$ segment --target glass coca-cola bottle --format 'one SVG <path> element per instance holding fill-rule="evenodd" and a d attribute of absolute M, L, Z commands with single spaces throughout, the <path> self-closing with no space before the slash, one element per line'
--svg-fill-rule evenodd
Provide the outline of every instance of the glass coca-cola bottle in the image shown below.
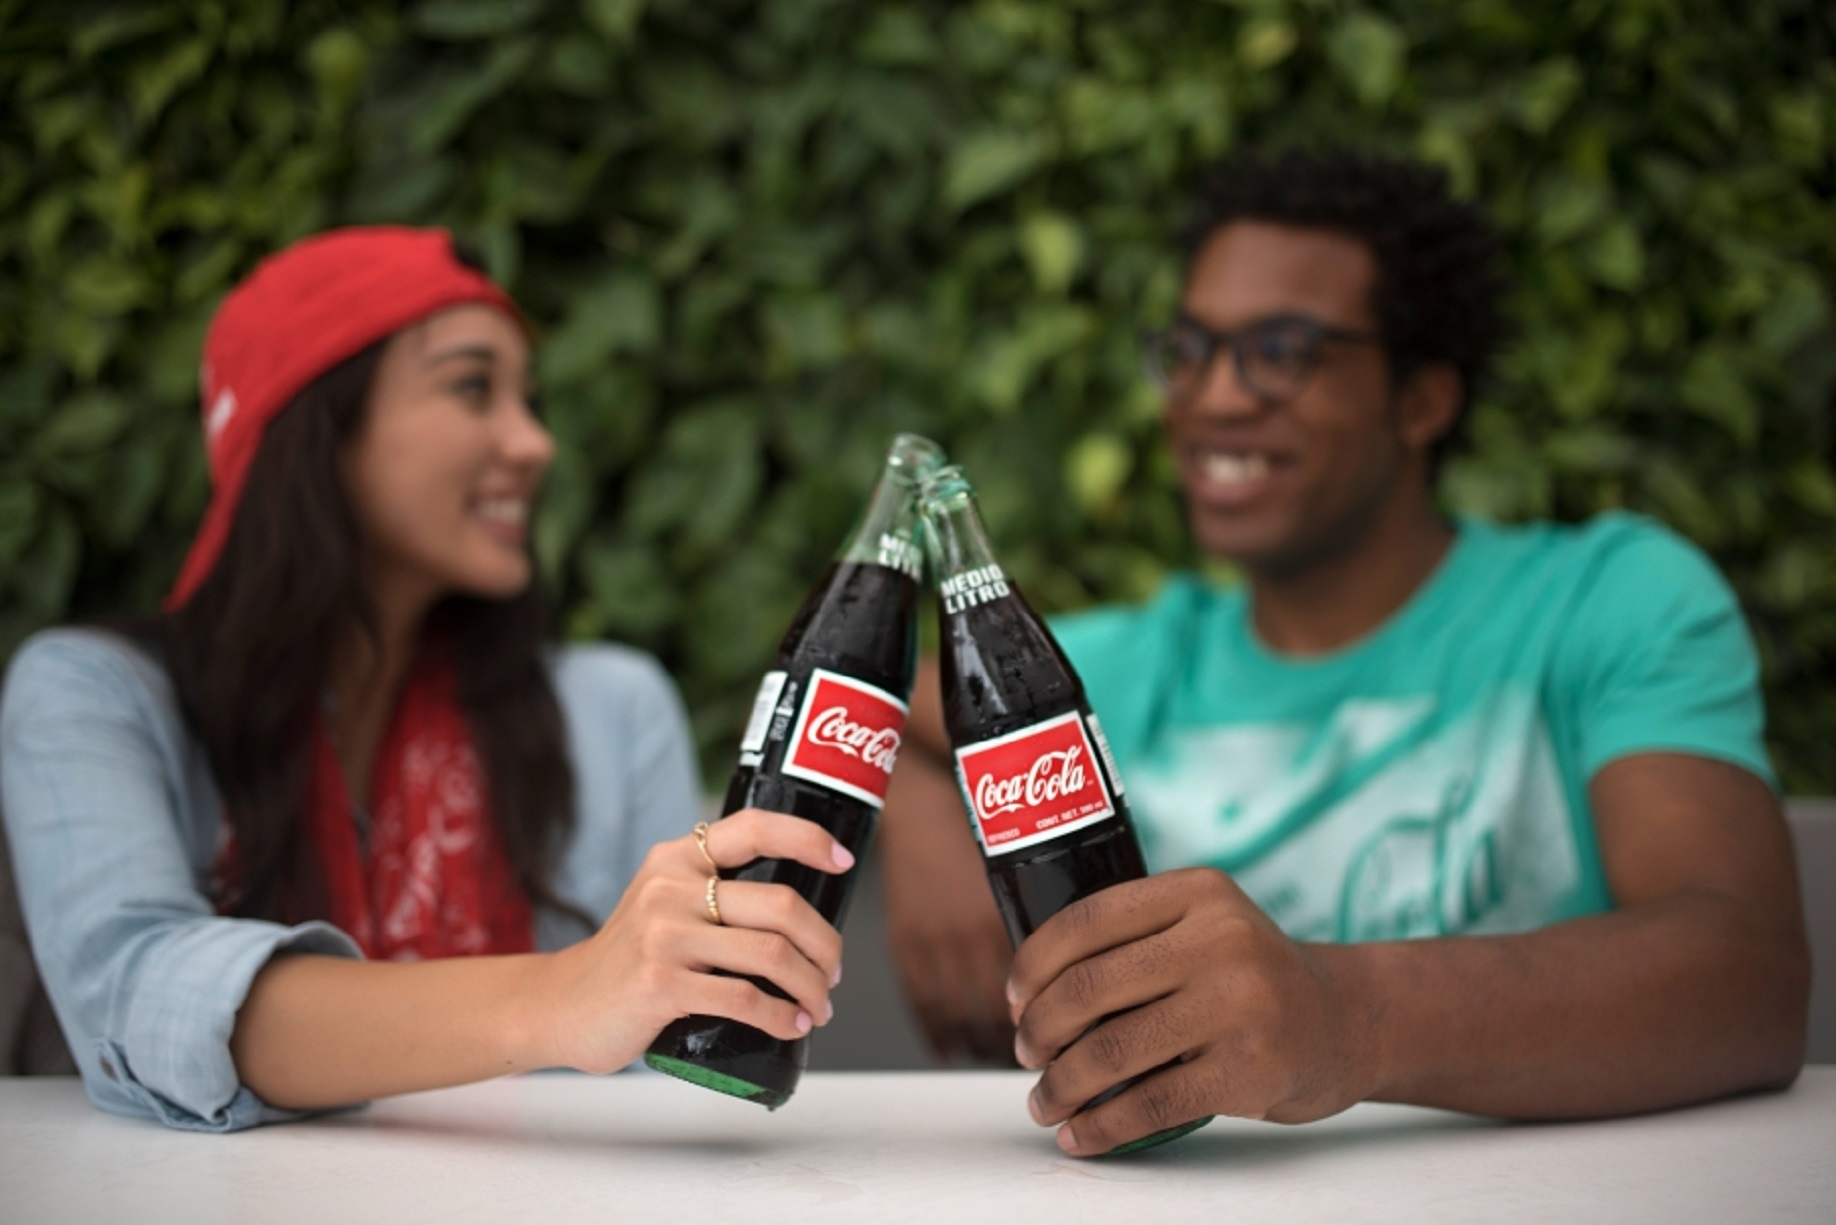
<path fill-rule="evenodd" d="M 923 560 L 916 500 L 921 475 L 944 462 L 940 448 L 918 435 L 900 434 L 889 449 L 884 469 L 860 522 L 792 620 L 757 694 L 723 804 L 722 816 L 749 807 L 797 815 L 823 825 L 861 861 L 865 859 L 902 737 L 916 664 L 916 615 Z M 806 1064 L 809 1039 L 783 1040 L 736 1020 L 692 1015 L 666 1027 L 646 1052 L 645 1063 L 670 1075 L 775 1109 L 791 1097 Z M 765 859 L 720 874 L 726 879 L 788 884 L 839 930 L 857 868 L 836 876 L 785 860 Z M 750 980 L 780 998 L 791 998 L 768 980 Z"/>
<path fill-rule="evenodd" d="M 938 602 L 943 710 L 957 777 L 1000 915 L 1016 947 L 1064 907 L 1110 886 L 1148 875 L 1112 754 L 1075 671 L 1050 631 L 996 561 L 977 512 L 972 487 L 958 466 L 941 466 L 926 477 L 920 504 Z M 1133 1142 L 1115 1151 L 1132 1151 L 1177 1138 L 1209 1122 L 1209 1116 Z M 1084 1108 L 1099 1104 L 1136 1083 L 1135 1079 L 1108 1090 Z"/>

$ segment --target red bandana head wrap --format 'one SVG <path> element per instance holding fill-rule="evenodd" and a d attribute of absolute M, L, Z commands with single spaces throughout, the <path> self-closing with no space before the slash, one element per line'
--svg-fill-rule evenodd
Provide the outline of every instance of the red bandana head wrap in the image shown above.
<path fill-rule="evenodd" d="M 460 708 L 451 663 L 435 650 L 411 669 L 374 762 L 371 795 L 350 797 L 323 719 L 314 722 L 311 775 L 300 843 L 318 870 L 295 878 L 317 886 L 288 897 L 289 921 L 325 917 L 353 937 L 370 957 L 412 959 L 471 953 L 527 951 L 533 944 L 532 913 L 505 855 L 489 807 L 489 792 L 468 722 Z M 313 380 L 364 349 L 441 310 L 469 303 L 487 304 L 522 322 L 511 300 L 491 280 L 457 261 L 447 231 L 354 226 L 305 239 L 262 262 L 221 304 L 206 338 L 200 386 L 213 497 L 166 607 L 182 608 L 212 571 L 227 539 L 249 470 L 269 423 Z M 234 906 L 237 865 L 233 839 L 217 864 L 225 909 Z"/>

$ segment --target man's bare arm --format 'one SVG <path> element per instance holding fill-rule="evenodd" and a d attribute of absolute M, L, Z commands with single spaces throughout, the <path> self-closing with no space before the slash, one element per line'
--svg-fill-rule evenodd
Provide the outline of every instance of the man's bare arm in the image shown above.
<path fill-rule="evenodd" d="M 1672 1106 L 1747 1089 L 1789 1085 L 1803 1062 L 1809 994 L 1809 957 L 1790 836 L 1774 796 L 1758 778 L 1732 766 L 1679 755 L 1644 755 L 1615 762 L 1600 772 L 1590 789 L 1603 864 L 1617 909 L 1522 937 L 1444 942 L 1424 954 L 1405 945 L 1377 945 L 1363 953 L 1367 997 L 1383 1001 L 1382 1097 L 1492 1114 L 1535 1118 L 1612 1114 Z"/>
<path fill-rule="evenodd" d="M 1012 1066 L 1013 1029 L 1003 992 L 1013 952 L 987 886 L 982 854 L 969 827 L 951 767 L 951 753 L 943 721 L 936 660 L 927 658 L 921 665 L 912 699 L 905 741 L 887 794 L 881 829 L 890 939 L 906 995 L 935 1053 L 946 1059 L 965 1057 Z"/>
<path fill-rule="evenodd" d="M 1372 1097 L 1520 1118 L 1584 1117 L 1642 1111 L 1792 1082 L 1803 1057 L 1808 995 L 1808 957 L 1789 836 L 1772 794 L 1760 780 L 1735 767 L 1693 757 L 1653 754 L 1624 759 L 1600 771 L 1590 792 L 1615 911 L 1518 936 L 1446 938 L 1346 946 L 1301 945 L 1287 939 L 1222 873 L 1198 868 L 1115 887 L 1060 913 L 1021 948 L 1013 967 L 1020 1061 L 1045 1070 L 1031 1103 L 1041 1124 L 1063 1125 L 1059 1141 L 1074 1153 L 1094 1153 L 1209 1112 L 1306 1122 Z M 1092 1111 L 1075 1113 L 1102 1089 L 1171 1060 L 1184 1061 Z"/>

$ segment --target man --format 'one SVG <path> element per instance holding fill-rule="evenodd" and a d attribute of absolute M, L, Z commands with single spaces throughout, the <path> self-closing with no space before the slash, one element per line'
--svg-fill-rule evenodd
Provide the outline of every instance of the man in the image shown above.
<path fill-rule="evenodd" d="M 1803 1056 L 1810 971 L 1791 848 L 1765 755 L 1754 651 L 1732 594 L 1699 552 L 1648 519 L 1612 514 L 1576 528 L 1450 520 L 1437 508 L 1432 478 L 1502 333 L 1492 230 L 1427 167 L 1337 152 L 1230 161 L 1210 179 L 1177 319 L 1149 348 L 1166 394 L 1165 421 L 1198 545 L 1246 574 L 1239 590 L 1176 577 L 1151 604 L 1067 616 L 1056 627 L 1114 747 L 1153 876 L 1105 891 L 1062 912 L 1019 948 L 1011 962 L 951 776 L 933 665 L 923 675 L 883 825 L 893 940 L 912 1000 L 938 1048 L 990 1055 L 1015 1021 L 1014 1058 L 1042 1073 L 1028 1105 L 1068 1153 L 1093 1154 L 1207 1113 L 1306 1122 L 1374 1097 L 1525 1119 L 1592 1116 L 1653 1109 L 1793 1080 Z M 1176 1061 L 1111 1102 L 1078 1113 L 1108 1086 Z"/>

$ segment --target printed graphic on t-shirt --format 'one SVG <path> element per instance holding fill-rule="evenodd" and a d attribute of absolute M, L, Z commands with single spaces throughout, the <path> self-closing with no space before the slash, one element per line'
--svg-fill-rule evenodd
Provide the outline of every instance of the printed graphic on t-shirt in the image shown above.
<path fill-rule="evenodd" d="M 1504 691 L 1443 727 L 1432 727 L 1432 700 L 1346 702 L 1324 728 L 1275 725 L 1222 726 L 1179 733 L 1163 757 L 1137 765 L 1131 777 L 1138 825 L 1150 866 L 1205 863 L 1224 869 L 1291 935 L 1299 939 L 1350 941 L 1530 930 L 1573 908 L 1582 873 L 1570 811 L 1548 734 L 1532 700 Z"/>

